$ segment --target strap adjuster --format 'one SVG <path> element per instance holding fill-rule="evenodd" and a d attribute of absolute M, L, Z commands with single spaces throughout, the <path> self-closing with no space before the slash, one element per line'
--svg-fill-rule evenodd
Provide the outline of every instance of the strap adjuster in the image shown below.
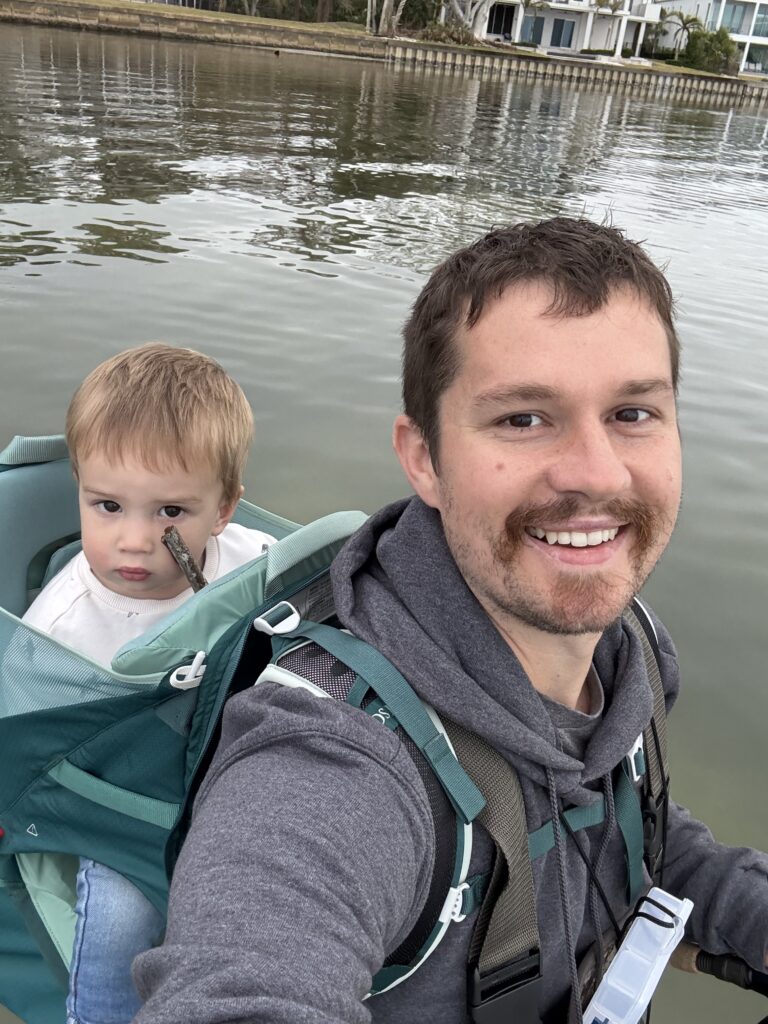
<path fill-rule="evenodd" d="M 507 965 L 482 975 L 477 967 L 471 972 L 468 978 L 470 1014 L 473 1024 L 508 1024 L 515 1020 L 540 1021 L 538 1007 L 542 984 L 540 957 L 538 950 L 534 950 Z"/>
<path fill-rule="evenodd" d="M 448 923 L 449 921 L 458 922 L 464 921 L 467 915 L 464 909 L 465 898 L 464 894 L 470 888 L 469 883 L 465 881 L 458 886 L 449 889 L 445 902 L 439 916 L 440 923 Z"/>
<path fill-rule="evenodd" d="M 644 741 L 643 734 L 641 733 L 626 756 L 630 776 L 634 784 L 639 782 L 645 774 L 646 769 L 644 749 Z"/>
<path fill-rule="evenodd" d="M 287 601 L 280 601 L 252 621 L 254 629 L 270 636 L 289 634 L 298 628 L 301 622 L 301 616 L 295 607 Z"/>
<path fill-rule="evenodd" d="M 665 800 L 661 799 L 658 803 L 649 793 L 642 810 L 643 824 L 644 850 L 648 872 L 654 879 L 664 854 L 663 837 L 663 830 L 662 826 Z"/>

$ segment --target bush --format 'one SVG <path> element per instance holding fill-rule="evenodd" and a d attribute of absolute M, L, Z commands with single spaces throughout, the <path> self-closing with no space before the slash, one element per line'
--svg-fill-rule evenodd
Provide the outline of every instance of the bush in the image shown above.
<path fill-rule="evenodd" d="M 429 24 L 419 32 L 419 37 L 425 41 L 472 46 L 478 45 L 478 40 L 467 26 L 457 22 L 451 21 L 444 24 L 434 23 Z"/>
<path fill-rule="evenodd" d="M 736 75 L 739 68 L 739 54 L 738 47 L 725 28 L 720 28 L 716 32 L 700 31 L 691 32 L 685 49 L 680 59 L 683 65 L 717 74 Z"/>

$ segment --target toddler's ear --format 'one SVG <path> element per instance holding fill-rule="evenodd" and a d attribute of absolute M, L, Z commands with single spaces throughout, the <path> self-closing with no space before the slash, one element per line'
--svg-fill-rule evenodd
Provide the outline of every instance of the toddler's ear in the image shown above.
<path fill-rule="evenodd" d="M 244 492 L 244 487 L 240 485 L 237 496 L 232 501 L 224 501 L 219 507 L 217 520 L 211 533 L 213 537 L 222 532 L 231 519 L 236 509 L 239 500 L 242 496 Z"/>

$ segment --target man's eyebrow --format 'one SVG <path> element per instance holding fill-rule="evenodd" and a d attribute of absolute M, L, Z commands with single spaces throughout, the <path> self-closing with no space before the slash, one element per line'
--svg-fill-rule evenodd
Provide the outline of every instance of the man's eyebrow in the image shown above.
<path fill-rule="evenodd" d="M 509 386 L 503 386 L 492 388 L 477 395 L 474 400 L 475 406 L 516 404 L 522 402 L 536 402 L 553 400 L 557 398 L 558 392 L 554 389 L 543 385 L 533 384 L 520 384 Z"/>
<path fill-rule="evenodd" d="M 478 407 L 504 405 L 513 405 L 521 403 L 555 401 L 560 397 L 558 391 L 545 385 L 535 384 L 519 384 L 488 389 L 475 397 L 473 404 Z M 673 393 L 674 389 L 670 380 L 666 378 L 649 378 L 624 382 L 617 391 L 617 398 L 655 394 Z"/>
<path fill-rule="evenodd" d="M 654 394 L 673 393 L 674 389 L 671 380 L 667 378 L 651 378 L 626 382 L 619 391 L 619 397 Z"/>

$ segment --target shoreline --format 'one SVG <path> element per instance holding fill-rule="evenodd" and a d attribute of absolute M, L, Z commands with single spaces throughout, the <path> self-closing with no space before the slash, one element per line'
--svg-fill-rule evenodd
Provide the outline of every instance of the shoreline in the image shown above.
<path fill-rule="evenodd" d="M 768 83 L 737 78 L 636 67 L 537 54 L 507 53 L 491 47 L 462 47 L 403 39 L 389 39 L 312 23 L 282 21 L 129 0 L 0 0 L 0 22 L 15 22 L 60 28 L 142 35 L 161 38 L 250 46 L 258 48 L 312 53 L 383 62 L 395 68 L 408 68 L 500 80 L 512 78 L 602 86 L 648 95 L 684 98 L 706 98 L 715 102 L 764 105 L 768 100 Z"/>

